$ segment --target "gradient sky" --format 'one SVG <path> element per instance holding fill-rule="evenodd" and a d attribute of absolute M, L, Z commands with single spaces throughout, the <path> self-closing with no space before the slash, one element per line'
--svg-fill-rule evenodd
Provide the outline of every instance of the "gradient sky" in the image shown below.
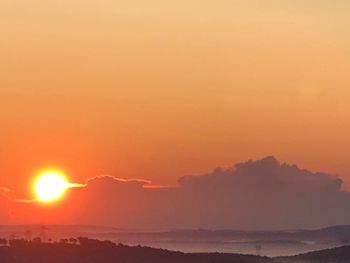
<path fill-rule="evenodd" d="M 125 178 L 146 178 L 163 185 L 173 185 L 181 175 L 202 173 L 218 166 L 228 166 L 238 161 L 272 155 L 282 160 L 315 170 L 320 170 L 341 175 L 349 189 L 350 183 L 349 151 L 350 147 L 350 73 L 350 2 L 346 0 L 230 0 L 213 1 L 205 0 L 168 1 L 62 0 L 38 1 L 0 0 L 0 184 L 24 196 L 30 192 L 29 185 L 36 171 L 47 166 L 61 167 L 69 173 L 72 181 L 83 182 L 87 178 L 104 173 Z"/>

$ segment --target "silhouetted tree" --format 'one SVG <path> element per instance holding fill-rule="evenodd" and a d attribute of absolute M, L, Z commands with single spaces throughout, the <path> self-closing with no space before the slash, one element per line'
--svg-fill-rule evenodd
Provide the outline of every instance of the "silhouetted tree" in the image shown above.
<path fill-rule="evenodd" d="M 31 241 L 34 243 L 41 243 L 42 241 L 40 237 L 36 237 Z"/>
<path fill-rule="evenodd" d="M 66 244 L 68 243 L 68 239 L 64 238 L 63 238 L 59 240 L 59 243 Z"/>
<path fill-rule="evenodd" d="M 69 239 L 69 241 L 70 243 L 75 244 L 77 243 L 77 239 L 76 239 L 72 237 Z"/>
<path fill-rule="evenodd" d="M 6 245 L 7 245 L 8 241 L 6 240 L 8 239 L 0 238 L 0 245 L 3 245 L 1 246 Z"/>
<path fill-rule="evenodd" d="M 29 244 L 27 243 L 29 242 L 24 239 L 11 239 L 13 240 L 9 240 L 9 243 L 10 247 L 19 248 L 25 247 L 27 245 L 25 244 Z"/>

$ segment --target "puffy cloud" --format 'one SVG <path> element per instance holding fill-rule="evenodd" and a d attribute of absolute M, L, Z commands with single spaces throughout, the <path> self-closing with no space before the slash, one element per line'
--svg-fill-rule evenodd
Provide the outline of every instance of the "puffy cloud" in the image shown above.
<path fill-rule="evenodd" d="M 178 187 L 151 187 L 150 182 L 142 180 L 124 180 L 109 176 L 102 176 L 89 179 L 84 187 L 71 188 L 68 198 L 62 204 L 49 208 L 34 204 L 22 204 L 27 209 L 27 214 L 35 210 L 35 216 L 27 216 L 26 219 L 31 218 L 33 222 L 46 220 L 46 223 L 77 223 L 107 225 L 128 228 L 187 228 L 275 229 L 320 227 L 329 225 L 350 223 L 350 193 L 341 190 L 342 180 L 332 175 L 324 173 L 316 173 L 300 169 L 296 165 L 281 164 L 273 157 L 269 157 L 259 160 L 240 163 L 229 169 L 216 168 L 213 172 L 198 176 L 185 176 L 179 179 Z"/>
<path fill-rule="evenodd" d="M 341 180 L 331 175 L 323 173 L 313 173 L 309 171 L 300 169 L 294 165 L 281 164 L 273 157 L 268 157 L 261 160 L 253 161 L 237 164 L 234 168 L 226 170 L 218 169 L 209 174 L 197 177 L 193 176 L 185 176 L 179 180 L 182 190 L 196 197 L 196 207 L 200 207 L 203 199 L 203 205 L 200 209 L 207 209 L 208 215 L 204 221 L 207 226 L 211 217 L 219 227 L 240 228 L 263 228 L 267 229 L 276 228 L 286 228 L 315 227 L 333 224 L 350 223 L 349 213 L 347 207 L 350 203 L 350 194 L 341 191 Z"/>

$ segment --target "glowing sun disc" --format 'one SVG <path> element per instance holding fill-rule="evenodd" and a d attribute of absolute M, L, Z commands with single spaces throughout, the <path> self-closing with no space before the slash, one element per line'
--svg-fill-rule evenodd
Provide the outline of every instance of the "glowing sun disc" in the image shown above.
<path fill-rule="evenodd" d="M 45 171 L 40 174 L 34 184 L 34 192 L 38 200 L 42 202 L 50 202 L 58 199 L 62 197 L 69 186 L 69 184 L 65 176 L 62 172 L 56 171 Z"/>

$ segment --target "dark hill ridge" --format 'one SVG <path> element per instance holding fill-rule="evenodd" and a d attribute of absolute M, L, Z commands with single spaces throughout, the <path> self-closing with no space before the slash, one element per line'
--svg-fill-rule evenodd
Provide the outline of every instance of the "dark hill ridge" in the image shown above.
<path fill-rule="evenodd" d="M 311 252 L 294 256 L 290 257 L 283 257 L 275 258 L 275 262 L 278 263 L 286 263 L 291 262 L 289 263 L 298 262 L 298 263 L 305 262 L 310 262 L 331 263 L 350 262 L 350 246 L 344 246 L 340 247 L 318 251 Z"/>
<path fill-rule="evenodd" d="M 188 254 L 160 249 L 139 246 L 135 247 L 126 246 L 121 244 L 117 245 L 109 241 L 101 241 L 85 238 L 79 238 L 79 244 L 69 244 L 67 239 L 57 243 L 42 243 L 38 240 L 33 241 L 15 240 L 10 241 L 10 245 L 0 247 L 0 262 L 3 263 L 114 263 L 118 262 L 129 263 L 161 263 L 165 262 L 170 263 L 252 263 L 258 262 L 267 263 L 272 262 L 272 259 L 265 257 L 261 257 L 249 255 L 213 253 L 199 253 Z"/>
<path fill-rule="evenodd" d="M 224 230 L 189 229 L 164 231 L 140 230 L 131 230 L 102 226 L 78 225 L 45 225 L 45 238 L 56 241 L 66 237 L 76 237 L 83 236 L 99 240 L 110 240 L 116 243 L 121 243 L 133 246 L 140 245 L 148 247 L 153 247 L 190 253 L 193 252 L 200 252 L 210 253 L 214 252 L 242 254 L 256 254 L 256 244 L 261 246 L 261 254 L 271 257 L 296 255 L 308 252 L 342 246 L 350 244 L 350 225 L 328 227 L 323 229 L 307 230 L 248 231 Z M 39 225 L 12 225 L 10 226 L 0 226 L 0 238 L 29 238 L 41 235 L 43 226 Z"/>
<path fill-rule="evenodd" d="M 37 238 L 32 241 L 18 240 L 10 240 L 9 245 L 5 245 L 5 240 L 0 240 L 2 245 L 0 248 L 0 262 L 3 263 L 119 263 L 201 263 L 300 263 L 305 263 L 320 262 L 325 263 L 350 262 L 350 246 L 341 247 L 308 253 L 290 257 L 283 257 L 271 258 L 248 255 L 217 253 L 185 253 L 139 246 L 133 247 L 115 243 L 108 241 L 100 241 L 86 238 L 70 239 L 64 239 L 59 242 L 53 243 L 43 243 Z"/>

